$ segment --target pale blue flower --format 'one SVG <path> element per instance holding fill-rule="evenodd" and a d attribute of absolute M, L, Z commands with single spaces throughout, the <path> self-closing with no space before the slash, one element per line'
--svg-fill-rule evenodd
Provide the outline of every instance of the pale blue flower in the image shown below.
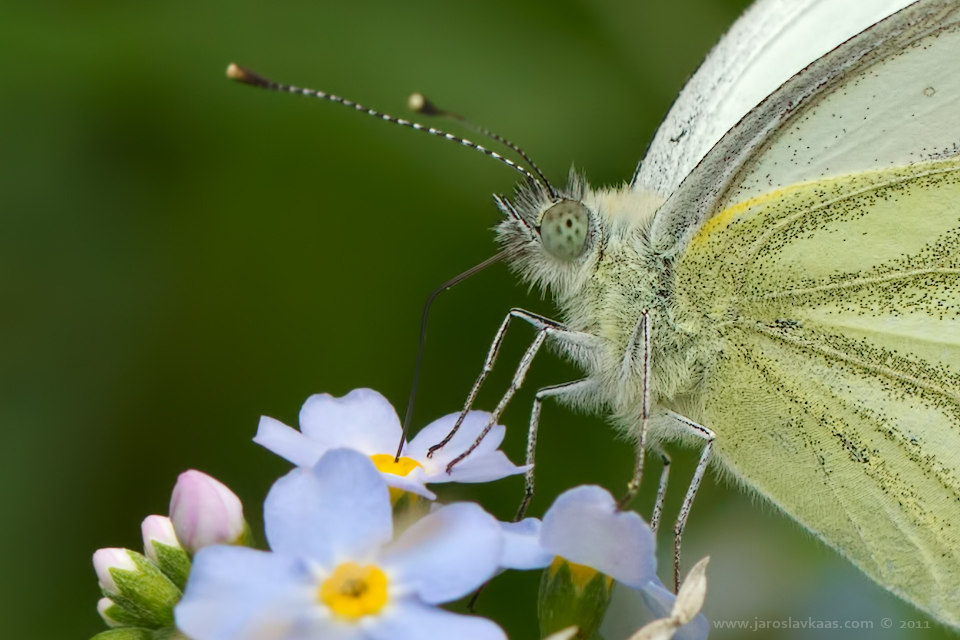
<path fill-rule="evenodd" d="M 557 557 L 599 571 L 640 594 L 649 619 L 668 617 L 677 596 L 663 586 L 656 573 L 655 537 L 649 527 L 636 512 L 618 510 L 615 499 L 607 490 L 597 486 L 580 486 L 562 493 L 545 514 L 542 523 L 531 517 L 517 523 L 500 523 L 505 535 L 505 548 L 501 563 L 503 568 L 528 569 L 547 566 Z M 708 620 L 701 614 L 674 634 L 676 640 L 704 640 L 709 630 Z"/>
<path fill-rule="evenodd" d="M 325 394 L 312 395 L 304 404 L 299 415 L 300 432 L 272 418 L 262 417 L 254 441 L 298 466 L 311 467 L 328 451 L 335 448 L 354 449 L 370 457 L 375 463 L 390 487 L 417 494 L 432 500 L 437 496 L 424 485 L 432 483 L 458 482 L 469 483 L 487 482 L 526 472 L 530 467 L 514 465 L 498 447 L 505 436 L 505 427 L 495 424 L 479 446 L 447 474 L 447 465 L 472 445 L 490 418 L 489 412 L 469 411 L 457 433 L 450 442 L 431 457 L 427 457 L 428 449 L 442 440 L 453 427 L 459 414 L 449 414 L 421 429 L 409 443 L 404 443 L 400 461 L 394 461 L 402 433 L 402 426 L 395 410 L 381 394 L 369 389 L 355 389 L 341 399 Z"/>
<path fill-rule="evenodd" d="M 495 519 L 476 505 L 463 503 L 445 506 L 424 517 L 393 541 L 392 511 L 386 482 L 367 456 L 345 448 L 327 452 L 314 467 L 295 469 L 274 484 L 263 507 L 270 552 L 227 546 L 206 547 L 197 553 L 183 599 L 176 608 L 176 625 L 193 640 L 429 640 L 444 638 L 468 640 L 506 640 L 503 631 L 490 620 L 447 612 L 436 605 L 456 600 L 473 591 L 496 572 L 503 552 L 503 536 Z"/>

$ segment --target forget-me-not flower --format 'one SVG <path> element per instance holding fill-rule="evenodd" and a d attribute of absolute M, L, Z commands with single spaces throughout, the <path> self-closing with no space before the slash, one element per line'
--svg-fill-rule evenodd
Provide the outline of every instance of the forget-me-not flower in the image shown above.
<path fill-rule="evenodd" d="M 205 547 L 196 554 L 186 592 L 176 608 L 176 625 L 193 640 L 421 640 L 439 638 L 466 640 L 506 640 L 503 631 L 491 620 L 447 612 L 436 605 L 464 597 L 492 576 L 499 566 L 503 551 L 503 536 L 496 520 L 475 504 L 459 503 L 439 508 L 393 539 L 392 509 L 386 482 L 368 457 L 348 449 L 335 449 L 325 454 L 313 467 L 295 469 L 274 484 L 263 506 L 269 552 L 230 546 Z"/>
<path fill-rule="evenodd" d="M 437 420 L 425 427 L 408 443 L 404 443 L 399 461 L 395 457 L 402 434 L 402 425 L 392 405 L 378 392 L 368 389 L 355 389 L 340 399 L 327 394 L 312 395 L 304 404 L 299 415 L 300 432 L 272 418 L 262 417 L 254 441 L 298 466 L 311 467 L 328 451 L 335 448 L 354 449 L 368 456 L 383 474 L 390 487 L 432 499 L 437 496 L 424 485 L 431 483 L 459 482 L 470 483 L 487 482 L 526 472 L 530 467 L 514 465 L 498 447 L 505 436 L 505 426 L 495 425 L 476 449 L 447 473 L 447 465 L 472 445 L 489 420 L 490 414 L 482 411 L 469 411 L 457 433 L 450 442 L 431 457 L 427 456 L 429 448 L 443 439 L 453 427 L 459 414 L 451 414 Z"/>
<path fill-rule="evenodd" d="M 606 490 L 597 486 L 580 486 L 562 493 L 545 514 L 542 523 L 531 517 L 517 523 L 501 523 L 505 534 L 505 548 L 501 564 L 504 568 L 525 569 L 549 566 L 553 572 L 565 561 L 575 581 L 586 583 L 598 572 L 607 575 L 621 584 L 639 592 L 651 618 L 668 618 L 677 597 L 663 585 L 656 573 L 655 536 L 639 515 L 632 511 L 620 511 L 613 496 Z M 680 640 L 703 640 L 709 631 L 707 619 L 701 614 L 677 631 L 674 637 Z"/>

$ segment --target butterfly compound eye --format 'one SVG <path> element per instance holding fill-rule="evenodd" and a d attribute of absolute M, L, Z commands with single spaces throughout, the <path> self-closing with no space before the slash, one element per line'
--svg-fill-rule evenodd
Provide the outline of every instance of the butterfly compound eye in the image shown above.
<path fill-rule="evenodd" d="M 564 200 L 553 205 L 544 212 L 540 224 L 539 231 L 543 246 L 551 255 L 561 260 L 568 261 L 575 259 L 581 254 L 585 244 L 589 227 L 589 214 L 586 208 L 579 202 L 568 200 Z"/>

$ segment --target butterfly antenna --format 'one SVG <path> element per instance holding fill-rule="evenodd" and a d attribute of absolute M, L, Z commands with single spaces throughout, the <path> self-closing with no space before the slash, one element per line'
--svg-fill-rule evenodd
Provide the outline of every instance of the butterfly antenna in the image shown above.
<path fill-rule="evenodd" d="M 546 187 L 553 201 L 558 200 L 556 192 L 544 174 L 535 162 L 517 145 L 511 141 L 495 133 L 468 120 L 460 114 L 439 108 L 439 107 L 420 92 L 412 94 L 408 99 L 408 108 L 421 115 L 444 117 L 457 121 L 468 128 L 479 134 L 496 141 L 520 155 L 528 165 L 537 175 Z"/>
<path fill-rule="evenodd" d="M 350 100 L 326 92 L 279 83 L 266 78 L 252 71 L 231 63 L 226 70 L 227 77 L 241 83 L 278 92 L 296 94 L 321 99 L 351 107 L 368 115 L 399 125 L 407 127 L 449 140 L 480 152 L 508 166 L 523 175 L 533 188 L 543 190 L 544 186 L 530 172 L 511 160 L 478 144 L 431 127 L 391 116 L 363 106 Z M 553 191 L 548 183 L 547 188 L 552 195 Z"/>
<path fill-rule="evenodd" d="M 508 257 L 510 250 L 504 250 L 465 271 L 438 287 L 429 294 L 422 313 L 418 347 L 411 388 L 398 449 L 395 457 L 395 461 L 399 460 L 411 423 L 422 364 L 425 342 L 428 316 L 432 303 L 441 292 L 445 291 L 482 270 Z"/>

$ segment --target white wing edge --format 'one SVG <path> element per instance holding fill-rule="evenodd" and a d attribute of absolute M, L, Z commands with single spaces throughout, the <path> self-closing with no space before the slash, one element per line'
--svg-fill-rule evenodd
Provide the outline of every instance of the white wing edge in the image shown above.
<path fill-rule="evenodd" d="M 665 199 L 672 193 L 724 134 L 765 98 L 802 69 L 858 33 L 915 1 L 913 0 L 757 0 L 735 23 L 708 55 L 680 93 L 655 135 L 632 180 L 632 187 L 653 192 Z"/>
<path fill-rule="evenodd" d="M 828 94 L 846 77 L 902 50 L 912 42 L 960 22 L 960 0 L 920 0 L 844 43 L 797 74 L 751 111 L 715 145 L 686 178 L 655 215 L 651 231 L 653 249 L 660 255 L 674 255 L 681 251 L 700 227 L 714 212 L 714 207 L 735 184 L 744 166 L 786 122 L 817 96 Z"/>

